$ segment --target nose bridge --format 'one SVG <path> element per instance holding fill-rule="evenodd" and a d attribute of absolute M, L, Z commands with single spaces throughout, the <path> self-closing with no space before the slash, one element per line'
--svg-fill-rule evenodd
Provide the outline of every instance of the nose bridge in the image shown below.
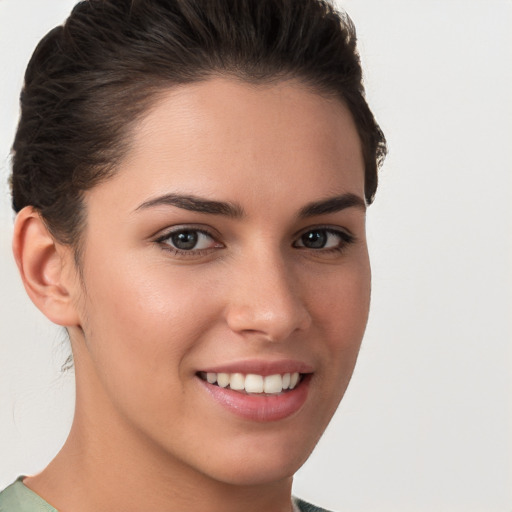
<path fill-rule="evenodd" d="M 293 331 L 306 329 L 310 322 L 310 317 L 305 303 L 300 295 L 300 284 L 294 278 L 293 268 L 288 265 L 279 248 L 265 248 L 254 252 L 249 256 L 243 257 L 239 262 L 232 284 L 233 291 L 228 308 L 227 320 L 232 330 L 241 333 L 248 333 L 257 334 L 271 341 L 280 341 L 286 339 Z"/>

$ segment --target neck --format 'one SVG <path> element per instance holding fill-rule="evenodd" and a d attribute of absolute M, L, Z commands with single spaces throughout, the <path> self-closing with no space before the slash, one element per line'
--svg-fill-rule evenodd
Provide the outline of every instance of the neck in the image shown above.
<path fill-rule="evenodd" d="M 254 512 L 264 510 L 270 512 L 291 512 L 291 477 L 277 481 L 239 485 L 219 481 L 191 468 L 155 446 L 141 434 L 123 426 L 123 422 L 113 417 L 111 408 L 109 421 L 98 422 L 96 418 L 109 417 L 97 414 L 99 404 L 95 403 L 96 411 L 93 417 L 81 413 L 83 397 L 77 391 L 77 405 L 74 422 L 69 436 L 61 451 L 42 473 L 25 480 L 25 484 L 59 511 L 88 512 L 92 510 L 123 510 L 127 512 L 137 512 L 141 510 L 157 510 L 161 512 L 184 510 L 191 512 Z"/>

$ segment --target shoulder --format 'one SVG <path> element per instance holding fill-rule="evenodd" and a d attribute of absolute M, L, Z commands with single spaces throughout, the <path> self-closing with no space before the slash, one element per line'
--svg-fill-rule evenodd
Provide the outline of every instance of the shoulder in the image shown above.
<path fill-rule="evenodd" d="M 22 481 L 24 477 L 19 477 L 15 482 L 0 492 L 0 512 L 59 512 L 47 503 L 39 496 L 24 485 Z M 293 499 L 294 509 L 300 512 L 330 512 L 294 497 Z"/>
<path fill-rule="evenodd" d="M 39 496 L 24 485 L 22 481 L 24 477 L 20 477 L 12 484 L 0 492 L 0 512 L 57 512 L 55 508 L 52 507 Z"/>
<path fill-rule="evenodd" d="M 325 509 L 317 507 L 302 500 L 298 498 L 294 497 L 293 500 L 294 505 L 296 510 L 300 512 L 330 512 Z"/>

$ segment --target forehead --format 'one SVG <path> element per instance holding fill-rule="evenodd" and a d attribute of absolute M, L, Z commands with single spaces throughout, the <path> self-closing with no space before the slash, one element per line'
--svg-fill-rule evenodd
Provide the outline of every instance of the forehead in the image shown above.
<path fill-rule="evenodd" d="M 364 196 L 364 167 L 360 141 L 349 110 L 340 100 L 325 98 L 297 82 L 285 82 L 269 85 L 252 85 L 235 79 L 215 78 L 206 81 L 173 88 L 161 93 L 149 111 L 134 125 L 131 136 L 131 147 L 113 181 L 125 191 L 123 200 L 129 200 L 129 196 L 150 196 L 170 191 L 211 196 L 216 199 L 238 199 L 237 195 L 277 197 L 285 190 L 288 196 L 304 202 L 311 200 L 311 195 L 323 196 L 348 192 Z"/>

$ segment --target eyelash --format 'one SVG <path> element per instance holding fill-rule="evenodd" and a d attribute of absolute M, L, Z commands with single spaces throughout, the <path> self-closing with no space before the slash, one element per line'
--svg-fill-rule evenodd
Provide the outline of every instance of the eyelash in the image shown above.
<path fill-rule="evenodd" d="M 156 239 L 156 243 L 160 244 L 163 250 L 169 251 L 172 255 L 180 257 L 200 257 L 211 253 L 212 251 L 224 247 L 221 243 L 216 241 L 215 236 L 207 230 L 192 226 L 181 226 L 179 227 L 168 231 L 163 235 Z M 185 232 L 200 234 L 210 238 L 220 246 L 216 247 L 212 247 L 204 249 L 192 249 L 188 250 L 180 249 L 171 245 L 169 241 L 173 235 L 178 235 Z"/>
<path fill-rule="evenodd" d="M 336 246 L 331 248 L 321 248 L 315 249 L 302 246 L 298 246 L 294 242 L 294 247 L 303 250 L 309 250 L 315 253 L 319 253 L 322 255 L 339 254 L 343 252 L 352 244 L 356 242 L 356 237 L 344 230 L 340 229 L 336 229 L 329 226 L 315 226 L 311 227 L 299 234 L 297 241 L 301 240 L 306 235 L 311 233 L 320 232 L 338 237 L 340 243 Z"/>
<path fill-rule="evenodd" d="M 192 226 L 180 226 L 167 232 L 155 240 L 157 244 L 161 245 L 162 249 L 169 252 L 173 255 L 179 257 L 201 257 L 211 253 L 212 251 L 226 247 L 220 242 L 218 242 L 213 234 L 207 230 Z M 293 247 L 302 250 L 308 250 L 321 255 L 339 254 L 343 252 L 352 244 L 356 241 L 356 237 L 346 231 L 326 226 L 309 227 L 309 228 L 298 235 L 295 242 L 293 243 Z M 192 249 L 186 250 L 173 247 L 169 242 L 172 236 L 188 232 L 203 235 L 210 238 L 217 246 L 201 249 Z M 312 248 L 301 245 L 297 245 L 305 235 L 316 232 L 320 232 L 338 237 L 339 243 L 336 247 L 326 248 Z"/>

